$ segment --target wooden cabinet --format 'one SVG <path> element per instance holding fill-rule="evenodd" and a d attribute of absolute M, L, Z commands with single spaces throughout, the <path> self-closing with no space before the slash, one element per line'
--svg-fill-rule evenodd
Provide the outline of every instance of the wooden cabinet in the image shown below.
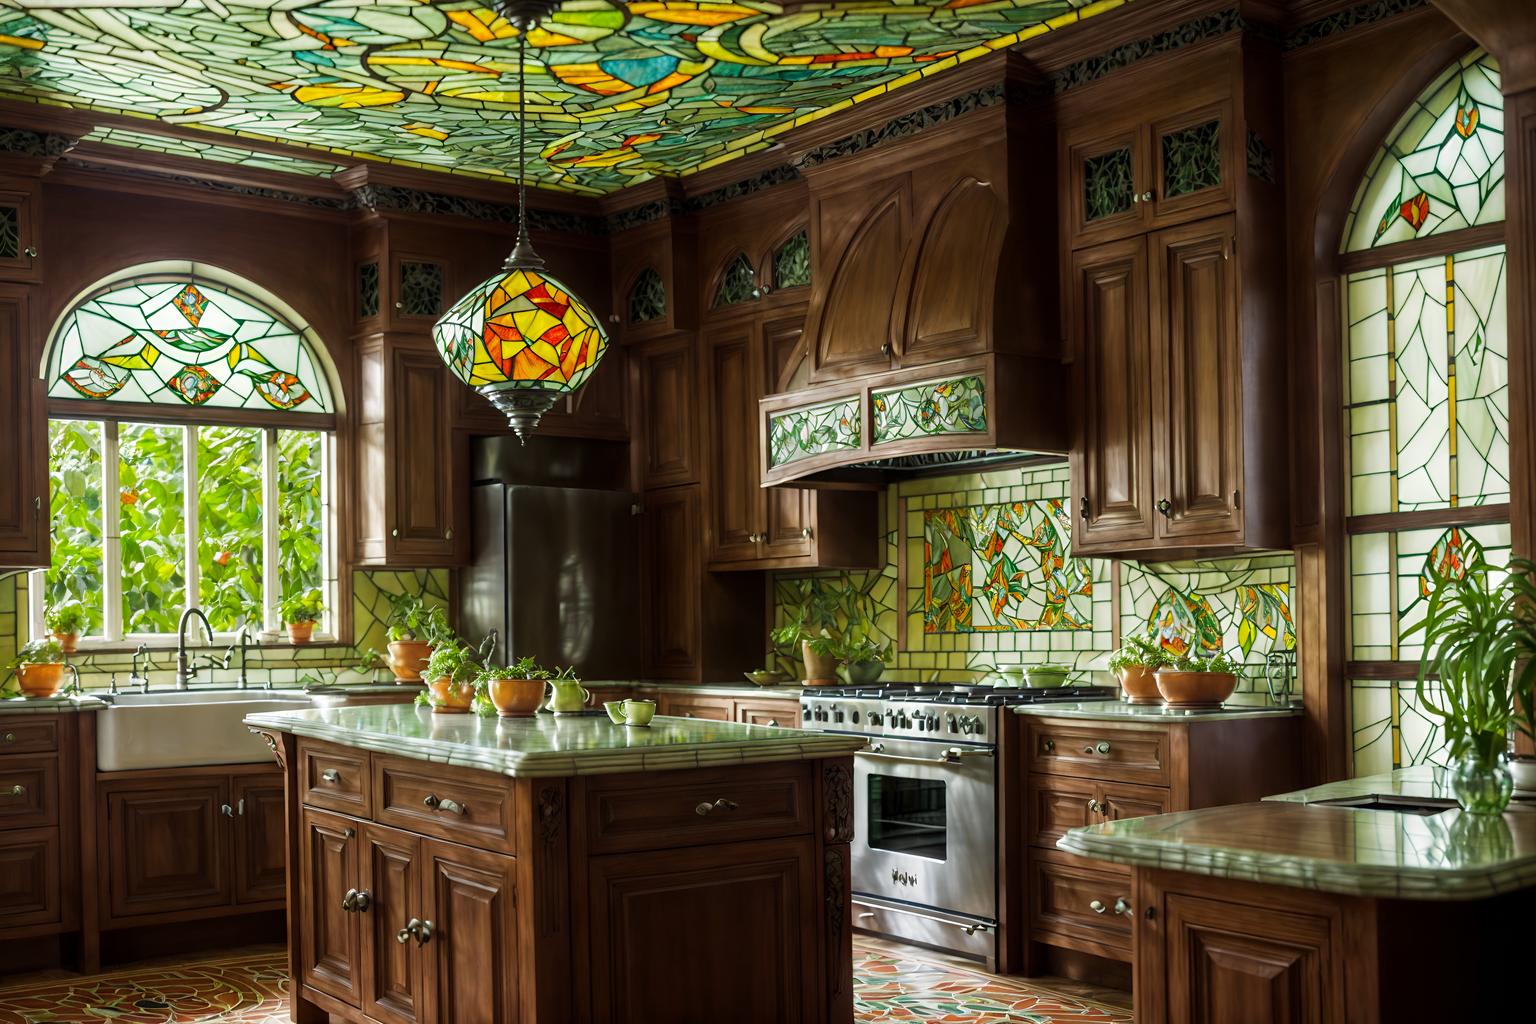
<path fill-rule="evenodd" d="M 13 434 L 0 449 L 0 478 L 7 482 L 0 490 L 0 566 L 11 568 L 48 567 L 50 559 L 49 498 L 46 451 L 47 425 L 43 402 L 43 387 L 37 371 L 40 354 L 32 328 L 27 286 L 0 283 L 0 404 L 6 409 Z M 0 193 L 0 224 L 4 213 L 4 193 Z M 0 268 L 5 258 L 0 254 Z"/>
<path fill-rule="evenodd" d="M 40 280 L 39 225 L 37 211 L 37 188 L 33 183 L 20 179 L 0 179 L 0 281 L 33 282 Z"/>
<path fill-rule="evenodd" d="M 58 829 L 47 828 L 0 832 L 0 905 L 6 909 L 0 924 L 0 934 L 9 935 L 17 929 L 55 924 L 61 920 L 61 853 Z"/>
<path fill-rule="evenodd" d="M 98 785 L 98 857 L 102 867 L 103 924 L 116 928 L 172 917 L 177 920 L 259 910 L 282 905 L 285 881 L 284 797 L 280 778 L 270 770 L 234 773 L 207 773 L 172 770 L 120 774 Z"/>
<path fill-rule="evenodd" d="M 454 464 L 445 366 L 429 342 L 400 335 L 372 335 L 358 340 L 359 396 L 356 423 L 357 473 L 357 548 L 359 560 L 367 565 L 417 567 L 455 564 L 461 553 L 454 541 L 455 509 Z"/>
<path fill-rule="evenodd" d="M 640 409 L 638 417 L 638 475 L 644 489 L 698 482 L 699 476 L 697 410 L 701 403 L 701 396 L 697 388 L 692 335 L 679 335 L 637 346 L 632 352 L 636 366 Z"/>
<path fill-rule="evenodd" d="M 83 716 L 28 713 L 0 716 L 0 940 L 27 940 L 74 930 L 80 923 L 79 776 L 76 766 L 78 725 Z"/>
<path fill-rule="evenodd" d="M 646 676 L 654 678 L 687 678 L 696 670 L 699 654 L 699 606 L 696 599 L 700 532 L 699 492 L 695 487 L 669 489 L 646 494 L 642 532 L 642 588 L 648 600 L 649 619 L 643 648 Z"/>
<path fill-rule="evenodd" d="M 334 814 L 306 809 L 299 825 L 297 843 L 300 859 L 300 889 L 303 895 L 299 913 L 290 919 L 297 922 L 299 934 L 298 953 L 302 984 L 355 1006 L 361 991 L 362 969 L 361 954 L 362 930 L 355 897 L 359 875 L 359 845 L 356 821 Z"/>
<path fill-rule="evenodd" d="M 423 909 L 423 878 L 419 839 L 411 834 L 363 822 L 356 828 L 359 856 L 357 889 L 367 894 L 364 908 L 354 913 L 360 922 L 360 1006 L 369 1017 L 387 1024 L 411 1024 L 421 1018 L 425 991 L 423 964 L 414 941 L 398 942 L 399 932 L 412 920 L 432 919 Z"/>
<path fill-rule="evenodd" d="M 664 693 L 659 709 L 660 713 L 671 716 L 729 722 L 735 720 L 734 702 L 731 698 L 687 695 L 675 693 Z"/>
<path fill-rule="evenodd" d="M 1091 863 L 1080 857 L 1044 849 L 1030 853 L 1029 869 L 1030 930 L 1038 942 L 1049 936 L 1056 944 L 1116 960 L 1131 960 L 1134 919 L 1130 870 Z"/>
<path fill-rule="evenodd" d="M 682 1020 L 723 1020 L 777 1024 L 822 1019 L 816 1002 L 817 944 L 801 940 L 820 926 L 812 922 L 833 910 L 821 906 L 806 880 L 822 868 L 813 862 L 815 843 L 810 837 L 791 837 L 742 845 L 714 845 L 594 857 L 589 862 L 586 899 L 589 917 L 592 1007 L 593 1022 L 668 1022 Z M 670 965 L 688 963 L 687 979 L 677 977 Z M 718 941 L 726 933 L 734 935 L 730 942 Z"/>
<path fill-rule="evenodd" d="M 514 860 L 508 857 L 463 848 L 447 843 L 423 840 L 422 919 L 414 944 L 424 970 L 427 1011 L 424 1020 L 446 1024 L 477 1024 L 488 1021 L 522 1020 L 518 979 L 520 956 L 515 908 Z"/>
<path fill-rule="evenodd" d="M 830 190 L 813 192 L 811 218 L 813 246 L 818 265 L 827 269 L 825 296 L 814 320 L 811 378 L 815 381 L 846 378 L 888 370 L 899 364 L 897 355 L 901 338 L 901 280 L 905 251 L 911 235 L 912 202 L 910 173 L 903 173 L 880 180 L 854 180 Z"/>
<path fill-rule="evenodd" d="M 765 699 L 761 700 L 735 700 L 736 721 L 746 724 L 786 728 L 801 728 L 801 713 L 798 701 L 793 699 L 780 699 L 774 700 Z"/>

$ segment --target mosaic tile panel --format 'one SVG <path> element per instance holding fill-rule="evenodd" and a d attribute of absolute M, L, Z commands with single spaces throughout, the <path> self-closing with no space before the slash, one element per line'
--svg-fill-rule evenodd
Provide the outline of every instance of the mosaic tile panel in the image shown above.
<path fill-rule="evenodd" d="M 209 160 L 216 162 L 316 177 L 328 177 L 345 168 L 343 164 L 304 159 L 298 156 L 276 155 L 212 141 L 195 140 L 113 127 L 97 127 L 83 136 L 82 141 L 99 143 L 141 151 Z"/>
<path fill-rule="evenodd" d="M 862 442 L 861 412 L 859 399 L 855 397 L 829 404 L 772 415 L 769 422 L 769 466 L 777 467 L 833 451 L 858 449 Z"/>
<path fill-rule="evenodd" d="M 79 0 L 0 7 L 0 93 L 9 99 L 130 114 L 207 130 L 212 144 L 249 136 L 307 147 L 317 161 L 358 156 L 506 181 L 513 174 L 517 144 L 504 122 L 517 109 L 517 31 L 489 5 L 388 0 L 339 6 L 312 0 L 256 0 L 240 5 L 188 4 L 175 0 Z M 783 132 L 996 51 L 1121 6 L 1127 0 L 1010 0 L 884 4 L 837 0 L 785 12 L 777 5 L 674 0 L 613 6 L 601 0 L 569 0 L 528 36 L 529 175 L 540 185 L 599 194 L 660 175 L 674 176 L 767 148 Z"/>
<path fill-rule="evenodd" d="M 986 431 L 987 425 L 985 384 L 981 377 L 968 376 L 951 380 L 925 382 L 901 388 L 873 392 L 873 444 L 880 444 L 917 437 Z"/>
<path fill-rule="evenodd" d="M 807 232 L 802 230 L 790 237 L 774 254 L 772 262 L 773 272 L 773 286 L 780 289 L 807 286 L 811 283 L 811 268 L 810 249 Z"/>
<path fill-rule="evenodd" d="M 1499 70 L 1495 59 L 1480 50 L 1472 52 L 1441 74 L 1408 108 L 1370 164 L 1354 198 L 1343 232 L 1342 251 L 1356 251 L 1503 220 L 1505 215 L 1504 160 L 1504 113 Z"/>

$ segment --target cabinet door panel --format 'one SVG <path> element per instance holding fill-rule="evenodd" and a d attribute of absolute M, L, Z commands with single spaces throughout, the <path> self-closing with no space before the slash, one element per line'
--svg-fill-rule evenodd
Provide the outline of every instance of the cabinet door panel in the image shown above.
<path fill-rule="evenodd" d="M 1056 843 L 1068 830 L 1098 823 L 1099 819 L 1089 805 L 1097 799 L 1097 784 L 1091 780 L 1030 774 L 1028 784 L 1028 835 L 1030 844 L 1053 849 Z"/>
<path fill-rule="evenodd" d="M 368 908 L 358 915 L 364 937 L 361 970 L 362 1008 L 370 1017 L 388 1024 L 411 1024 L 420 1017 L 423 988 L 423 960 L 414 941 L 402 943 L 397 940 L 398 934 L 412 918 L 426 917 L 422 910 L 420 839 L 394 829 L 364 823 L 360 832 L 360 888 L 368 893 Z"/>
<path fill-rule="evenodd" d="M 762 556 L 769 559 L 803 558 L 811 555 L 815 546 L 807 531 L 814 527 L 814 492 L 806 489 L 782 488 L 761 489 L 759 471 L 760 457 L 754 448 L 754 462 L 751 468 L 753 485 L 758 491 L 764 506 Z M 788 379 L 803 350 L 804 315 L 797 315 L 767 322 L 762 327 L 762 394 L 777 392 Z M 758 431 L 756 400 L 753 396 L 751 432 L 755 443 Z"/>
<path fill-rule="evenodd" d="M 47 466 L 45 457 L 47 424 L 42 411 L 42 389 L 31 335 L 25 286 L 0 284 L 0 403 L 4 406 L 13 434 L 0 448 L 0 479 L 6 482 L 0 489 L 0 565 L 10 568 L 45 567 L 49 564 L 48 497 Z"/>
<path fill-rule="evenodd" d="M 907 175 L 872 186 L 848 189 L 815 199 L 818 265 L 833 269 L 817 332 L 813 378 L 816 382 L 890 369 L 900 328 L 896 314 L 901 272 L 909 229 L 910 185 Z M 828 248 L 830 240 L 848 238 L 834 257 Z"/>
<path fill-rule="evenodd" d="M 992 312 L 992 275 L 977 272 L 977 262 L 990 260 L 1000 245 L 999 237 L 1008 225 L 1008 208 L 991 184 L 968 174 L 959 176 L 939 203 L 923 233 L 913 275 L 912 291 L 900 360 L 905 368 L 982 350 L 984 318 Z M 937 184 L 931 179 L 921 184 Z"/>
<path fill-rule="evenodd" d="M 1160 465 L 1168 477 L 1159 483 L 1159 509 L 1163 511 L 1162 534 L 1186 539 L 1240 531 L 1239 493 L 1242 475 L 1241 359 L 1237 323 L 1237 279 L 1232 253 L 1233 219 L 1224 217 L 1153 235 L 1152 291 L 1158 302 L 1154 318 L 1154 380 L 1167 380 L 1166 443 Z"/>
<path fill-rule="evenodd" d="M 59 831 L 54 828 L 0 832 L 0 905 L 5 911 L 0 917 L 0 933 L 16 928 L 57 923 L 61 916 Z"/>
<path fill-rule="evenodd" d="M 424 914 L 432 929 L 431 937 L 421 948 L 427 959 L 429 1019 L 439 1024 L 479 1024 L 519 1020 L 518 941 L 514 908 L 515 896 L 514 859 L 505 856 L 474 851 L 427 839 L 423 844 L 425 872 Z"/>
<path fill-rule="evenodd" d="M 361 973 L 360 948 L 361 932 L 360 915 L 342 908 L 345 894 L 359 884 L 359 860 L 355 821 L 336 815 L 306 810 L 302 816 L 301 859 L 303 905 L 301 909 L 301 959 L 304 983 L 357 1007 L 359 1003 Z"/>
<path fill-rule="evenodd" d="M 728 722 L 733 720 L 733 701 L 727 698 L 693 697 L 670 694 L 665 696 L 665 714 L 678 717 Z"/>
<path fill-rule="evenodd" d="M 1152 539 L 1154 533 L 1152 503 L 1153 378 L 1150 363 L 1147 306 L 1146 250 L 1142 239 L 1108 243 L 1073 255 L 1073 334 L 1080 409 L 1092 412 L 1079 417 L 1079 443 L 1074 446 L 1072 475 L 1077 501 L 1073 548 L 1083 554 L 1099 546 Z"/>
<path fill-rule="evenodd" d="M 1066 191 L 1063 213 L 1073 248 L 1143 232 L 1149 209 L 1140 199 L 1142 192 L 1150 187 L 1150 176 L 1146 167 L 1144 130 L 1134 126 L 1110 133 L 1066 133 L 1064 145 L 1064 176 Z"/>
<path fill-rule="evenodd" d="M 222 810 L 230 798 L 226 778 L 210 779 L 175 779 L 133 788 L 109 789 L 104 796 L 107 811 L 109 911 L 112 917 L 121 918 L 226 905 L 231 901 L 230 847 L 232 826 Z"/>
<path fill-rule="evenodd" d="M 690 678 L 700 658 L 700 610 L 698 602 L 699 496 L 697 488 L 689 487 L 649 493 L 645 497 L 642 558 L 644 598 L 649 612 L 649 627 L 645 632 L 645 660 L 648 675 L 657 678 Z"/>
<path fill-rule="evenodd" d="M 1230 210 L 1235 203 L 1237 161 L 1246 148 L 1235 137 L 1230 103 L 1218 103 L 1155 122 L 1150 127 L 1150 161 L 1155 169 L 1154 197 L 1149 206 L 1152 214 L 1150 226 L 1155 228 L 1209 214 Z"/>
<path fill-rule="evenodd" d="M 286 858 L 284 785 L 281 776 L 269 777 L 235 777 L 232 787 L 232 801 L 236 809 L 234 845 L 235 902 L 250 903 L 283 900 L 285 896 Z"/>
<path fill-rule="evenodd" d="M 709 445 L 712 474 L 709 483 L 709 558 L 711 562 L 738 562 L 756 559 L 763 498 L 759 487 L 756 439 L 758 386 L 755 370 L 755 326 L 748 322 L 712 330 L 705 338 L 707 365 L 706 393 L 710 411 Z"/>
<path fill-rule="evenodd" d="M 695 407 L 700 397 L 695 386 L 691 338 L 684 338 L 648 346 L 638 354 L 640 396 L 643 410 L 643 433 L 641 438 L 640 469 L 644 487 L 656 487 L 689 483 L 698 480 L 696 424 Z"/>
<path fill-rule="evenodd" d="M 390 470 L 394 475 L 390 551 L 400 558 L 423 557 L 438 565 L 452 556 L 451 464 L 443 364 L 434 351 L 399 347 L 393 351 L 390 424 L 393 435 L 394 458 Z"/>
<path fill-rule="evenodd" d="M 1112 782 L 1101 784 L 1098 797 L 1102 810 L 1102 820 L 1120 820 L 1166 813 L 1172 809 L 1170 792 L 1167 788 L 1152 786 L 1141 786 L 1125 783 Z"/>
<path fill-rule="evenodd" d="M 738 1024 L 786 1024 L 816 1018 L 814 974 L 817 943 L 812 936 L 822 926 L 812 883 L 814 841 L 801 838 L 758 842 L 750 862 L 743 863 L 740 845 L 594 857 L 590 863 L 588 900 L 593 1021 L 633 1024 L 725 1020 Z M 678 961 L 692 965 L 685 982 L 667 968 Z"/>
<path fill-rule="evenodd" d="M 1165 897 L 1168 1020 L 1202 1024 L 1218 1024 L 1239 1020 L 1256 1024 L 1318 1024 L 1325 1020 L 1342 1019 L 1329 1011 L 1336 1000 L 1331 980 L 1332 928 L 1328 918 L 1286 912 L 1270 906 L 1250 906 L 1172 892 Z"/>

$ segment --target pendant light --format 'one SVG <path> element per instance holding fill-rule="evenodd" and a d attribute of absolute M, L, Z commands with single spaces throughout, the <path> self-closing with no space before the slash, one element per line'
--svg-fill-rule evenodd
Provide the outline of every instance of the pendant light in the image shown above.
<path fill-rule="evenodd" d="M 434 325 L 433 335 L 439 354 L 455 377 L 487 397 L 504 414 L 523 444 L 545 412 L 585 383 L 605 353 L 609 341 L 597 314 L 570 289 L 545 271 L 545 265 L 530 243 L 526 221 L 525 114 L 526 107 L 525 70 L 528 33 L 556 8 L 560 0 L 502 0 L 496 7 L 518 31 L 518 230 L 515 246 L 499 273 L 478 285 L 451 307 Z"/>

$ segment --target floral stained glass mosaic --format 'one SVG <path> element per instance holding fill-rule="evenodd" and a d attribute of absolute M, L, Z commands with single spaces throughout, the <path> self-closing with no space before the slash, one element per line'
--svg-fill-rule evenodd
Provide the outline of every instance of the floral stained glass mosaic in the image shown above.
<path fill-rule="evenodd" d="M 982 432 L 987 426 L 985 383 L 980 377 L 971 376 L 952 380 L 926 382 L 897 389 L 873 392 L 873 443 L 879 444 L 921 436 Z"/>
<path fill-rule="evenodd" d="M 1498 64 L 1483 51 L 1475 51 L 1442 73 L 1410 106 L 1373 159 L 1357 191 L 1345 224 L 1341 250 L 1355 251 L 1501 221 L 1505 215 L 1504 148 L 1504 113 Z"/>
<path fill-rule="evenodd" d="M 28 1 L 0 10 L 0 92 L 14 99 L 137 114 L 221 133 L 281 140 L 336 155 L 355 155 L 491 178 L 509 178 L 517 142 L 502 120 L 517 108 L 516 29 L 483 0 L 342 2 L 254 0 L 234 5 L 142 0 L 130 6 L 105 0 L 45 4 Z M 529 37 L 528 102 L 531 176 L 541 184 L 598 194 L 655 176 L 683 173 L 768 147 L 778 133 L 1005 47 L 1121 6 L 1125 0 L 1001 0 L 978 4 L 937 0 L 879 5 L 843 0 L 784 11 L 776 5 L 674 0 L 613 6 L 600 0 L 569 0 Z"/>
<path fill-rule="evenodd" d="M 931 510 L 924 512 L 923 629 L 927 633 L 1046 629 L 1091 630 L 1093 576 L 1088 564 L 1069 555 L 1070 516 L 1061 498 Z"/>
<path fill-rule="evenodd" d="M 789 238 L 773 254 L 773 286 L 780 289 L 808 286 L 811 282 L 810 247 L 806 230 L 801 230 Z"/>
<path fill-rule="evenodd" d="M 856 449 L 862 444 L 860 401 L 856 397 L 834 403 L 772 415 L 769 425 L 769 465 L 775 467 L 834 451 Z"/>
<path fill-rule="evenodd" d="M 646 267 L 637 276 L 631 288 L 628 299 L 628 321 L 635 324 L 649 322 L 661 319 L 666 314 L 666 301 L 665 286 L 660 274 L 654 268 Z"/>
<path fill-rule="evenodd" d="M 213 141 L 195 140 L 113 127 L 98 127 L 86 134 L 82 140 L 143 151 L 195 158 L 259 169 L 279 171 L 313 177 L 327 177 L 343 169 L 345 165 L 302 158 L 298 156 L 276 155 Z"/>
<path fill-rule="evenodd" d="M 286 322 L 251 299 L 222 286 L 194 278 L 132 280 L 115 284 L 80 303 L 64 317 L 49 351 L 48 380 L 51 397 L 229 408 L 330 412 L 333 408 L 326 382 L 305 337 L 306 329 Z"/>

